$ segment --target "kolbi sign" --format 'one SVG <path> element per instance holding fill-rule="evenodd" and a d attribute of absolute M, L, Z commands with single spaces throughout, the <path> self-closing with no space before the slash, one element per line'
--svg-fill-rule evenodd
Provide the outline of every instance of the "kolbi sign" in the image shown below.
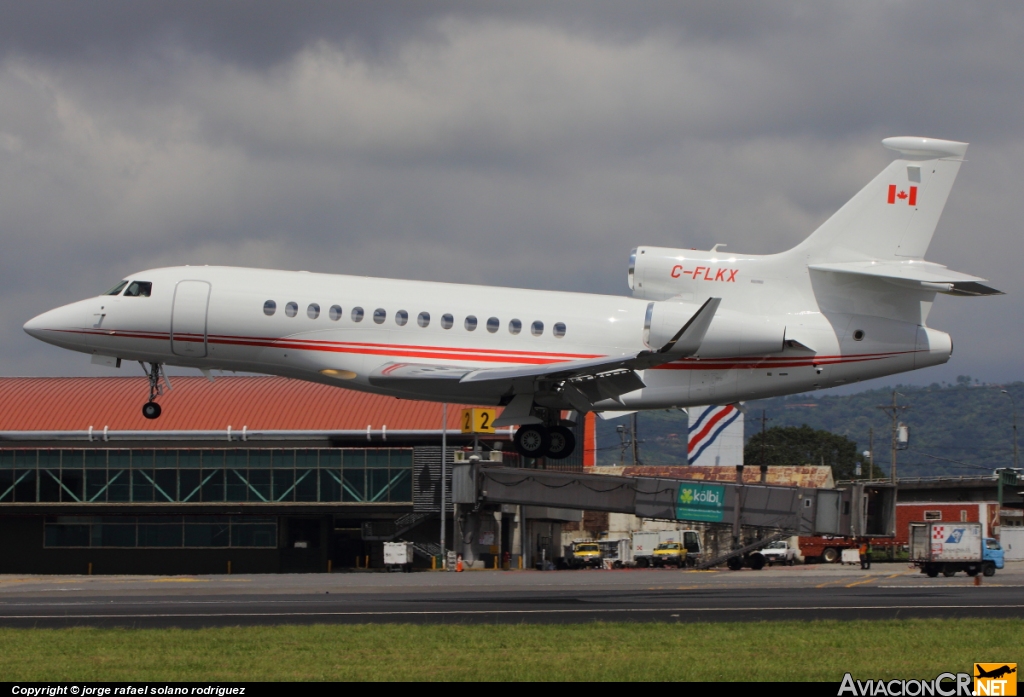
<path fill-rule="evenodd" d="M 719 522 L 723 520 L 724 509 L 725 487 L 721 485 L 688 482 L 680 484 L 678 491 L 676 503 L 676 518 L 680 520 L 687 520 L 705 522 Z"/>

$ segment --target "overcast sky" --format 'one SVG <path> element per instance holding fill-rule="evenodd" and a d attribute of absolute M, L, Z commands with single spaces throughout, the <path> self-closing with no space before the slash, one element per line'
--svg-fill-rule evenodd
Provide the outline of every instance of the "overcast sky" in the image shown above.
<path fill-rule="evenodd" d="M 719 241 L 735 252 L 766 253 L 784 250 L 804 238 L 887 164 L 893 155 L 879 144 L 888 135 L 922 135 L 972 143 L 927 257 L 957 270 L 983 276 L 1008 295 L 985 299 L 938 298 L 929 324 L 953 334 L 956 350 L 949 364 L 892 380 L 928 383 L 964 374 L 994 382 L 1024 379 L 1024 326 L 1021 222 L 1024 217 L 1024 4 L 1016 2 L 715 2 L 689 9 L 676 2 L 329 3 L 317 2 L 19 2 L 0 2 L 0 375 L 142 375 L 136 366 L 115 373 L 23 334 L 22 323 L 46 309 L 100 293 L 131 272 L 156 266 L 215 263 L 625 294 L 627 256 L 637 244 L 708 248 Z"/>

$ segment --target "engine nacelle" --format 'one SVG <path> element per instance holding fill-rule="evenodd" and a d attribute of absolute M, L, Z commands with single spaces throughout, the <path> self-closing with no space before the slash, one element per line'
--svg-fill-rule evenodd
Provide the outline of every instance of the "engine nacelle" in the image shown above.
<path fill-rule="evenodd" d="M 756 270 L 763 262 L 764 257 L 753 255 L 740 255 L 714 251 L 689 250 L 653 247 L 639 247 L 631 253 L 628 272 L 628 283 L 634 297 L 655 300 L 674 298 L 689 302 L 700 301 L 709 297 L 727 297 L 736 293 L 740 285 L 756 282 Z"/>
<path fill-rule="evenodd" d="M 780 352 L 784 350 L 786 328 L 771 319 L 728 310 L 718 310 L 695 356 L 705 358 L 766 355 Z M 667 301 L 648 303 L 643 336 L 644 343 L 650 348 L 656 350 L 667 344 L 698 310 L 699 306 L 693 304 Z"/>

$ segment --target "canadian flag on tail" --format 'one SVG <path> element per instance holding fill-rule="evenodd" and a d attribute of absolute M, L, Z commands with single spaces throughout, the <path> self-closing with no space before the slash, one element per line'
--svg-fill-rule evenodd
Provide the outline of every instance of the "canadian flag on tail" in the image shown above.
<path fill-rule="evenodd" d="M 898 189 L 896 184 L 889 184 L 888 191 L 887 204 L 895 204 L 897 201 L 904 202 L 911 206 L 917 205 L 917 196 L 918 186 L 910 186 L 909 190 Z"/>

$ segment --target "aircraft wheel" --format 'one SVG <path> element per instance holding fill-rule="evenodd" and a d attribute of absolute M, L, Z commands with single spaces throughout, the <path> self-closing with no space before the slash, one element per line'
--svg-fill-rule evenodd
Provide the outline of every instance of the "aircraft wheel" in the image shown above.
<path fill-rule="evenodd" d="M 158 403 L 150 401 L 145 404 L 142 409 L 143 416 L 147 419 L 156 419 L 161 415 L 162 409 Z"/>
<path fill-rule="evenodd" d="M 556 426 L 548 430 L 550 442 L 545 456 L 555 459 L 563 459 L 568 457 L 574 452 L 576 445 L 576 440 L 571 430 L 563 426 Z"/>
<path fill-rule="evenodd" d="M 743 565 L 742 557 L 736 556 L 728 559 L 727 564 L 728 568 L 735 571 L 741 569 Z"/>
<path fill-rule="evenodd" d="M 750 555 L 749 560 L 750 567 L 754 570 L 761 570 L 765 565 L 765 557 L 761 554 L 756 552 Z"/>
<path fill-rule="evenodd" d="M 518 429 L 513 437 L 514 447 L 521 456 L 531 458 L 538 458 L 544 456 L 550 448 L 550 436 L 548 430 L 538 425 L 525 425 Z"/>

